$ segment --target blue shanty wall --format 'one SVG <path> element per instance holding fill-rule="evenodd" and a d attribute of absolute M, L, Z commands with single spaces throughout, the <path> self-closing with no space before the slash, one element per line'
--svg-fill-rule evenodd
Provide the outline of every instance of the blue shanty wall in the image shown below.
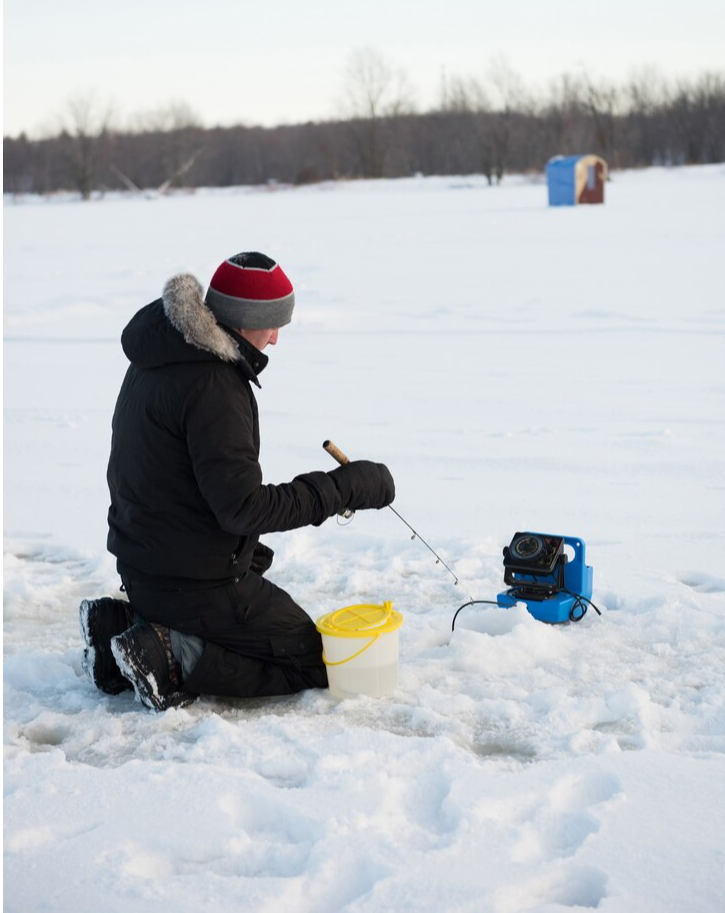
<path fill-rule="evenodd" d="M 576 205 L 576 188 L 575 167 L 581 156 L 559 156 L 552 159 L 547 163 L 546 172 L 549 196 L 549 205 L 553 206 L 562 205 Z"/>

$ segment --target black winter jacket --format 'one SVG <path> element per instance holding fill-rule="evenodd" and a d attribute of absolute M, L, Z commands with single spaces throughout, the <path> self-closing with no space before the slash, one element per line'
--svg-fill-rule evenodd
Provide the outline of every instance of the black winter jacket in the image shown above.
<path fill-rule="evenodd" d="M 114 411 L 111 453 L 107 476 L 110 494 L 108 549 L 117 557 L 120 572 L 133 580 L 134 570 L 146 575 L 209 581 L 224 580 L 247 571 L 260 534 L 319 524 L 342 509 L 343 498 L 333 476 L 325 472 L 310 472 L 281 485 L 264 484 L 259 461 L 259 428 L 257 404 L 251 387 L 268 358 L 237 334 L 218 325 L 203 299 L 203 289 L 192 275 L 180 275 L 167 282 L 162 298 L 139 310 L 122 334 L 122 346 L 130 362 Z"/>

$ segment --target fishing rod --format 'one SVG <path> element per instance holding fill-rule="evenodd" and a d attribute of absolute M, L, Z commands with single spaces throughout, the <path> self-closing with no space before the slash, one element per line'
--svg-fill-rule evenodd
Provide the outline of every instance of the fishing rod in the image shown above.
<path fill-rule="evenodd" d="M 418 539 L 434 556 L 436 560 L 436 564 L 441 564 L 453 578 L 455 587 L 459 585 L 459 579 L 450 567 L 428 543 L 392 505 L 388 504 L 387 506 L 406 526 L 412 533 L 411 540 Z M 336 460 L 341 465 L 345 465 L 351 462 L 345 453 L 330 440 L 325 440 L 322 445 L 326 452 Z M 347 519 L 351 519 L 355 512 L 347 509 L 342 515 Z"/>

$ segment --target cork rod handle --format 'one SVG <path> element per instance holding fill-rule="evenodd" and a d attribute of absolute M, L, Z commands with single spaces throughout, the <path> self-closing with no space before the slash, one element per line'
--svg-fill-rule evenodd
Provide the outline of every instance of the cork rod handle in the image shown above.
<path fill-rule="evenodd" d="M 330 440 L 323 441 L 323 448 L 341 465 L 345 465 L 350 462 L 349 458 Z"/>

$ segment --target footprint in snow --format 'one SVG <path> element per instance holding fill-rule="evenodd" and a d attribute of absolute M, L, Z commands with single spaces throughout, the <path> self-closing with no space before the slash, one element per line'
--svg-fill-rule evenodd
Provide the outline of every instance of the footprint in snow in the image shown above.
<path fill-rule="evenodd" d="M 686 574 L 679 578 L 681 583 L 695 590 L 700 593 L 716 593 L 725 592 L 725 579 L 703 572 L 692 572 Z"/>
<path fill-rule="evenodd" d="M 546 872 L 501 889 L 494 894 L 492 907 L 495 913 L 522 913 L 527 910 L 538 910 L 549 905 L 590 909 L 598 908 L 607 895 L 607 875 L 595 866 L 567 866 L 559 865 L 549 868 Z"/>
<path fill-rule="evenodd" d="M 526 809 L 519 812 L 520 837 L 514 845 L 511 854 L 513 861 L 527 865 L 570 858 L 576 854 L 590 835 L 598 832 L 601 826 L 602 806 L 621 793 L 619 781 L 614 777 L 604 774 L 585 777 L 567 776 L 555 782 L 547 791 L 545 796 L 539 798 Z"/>

